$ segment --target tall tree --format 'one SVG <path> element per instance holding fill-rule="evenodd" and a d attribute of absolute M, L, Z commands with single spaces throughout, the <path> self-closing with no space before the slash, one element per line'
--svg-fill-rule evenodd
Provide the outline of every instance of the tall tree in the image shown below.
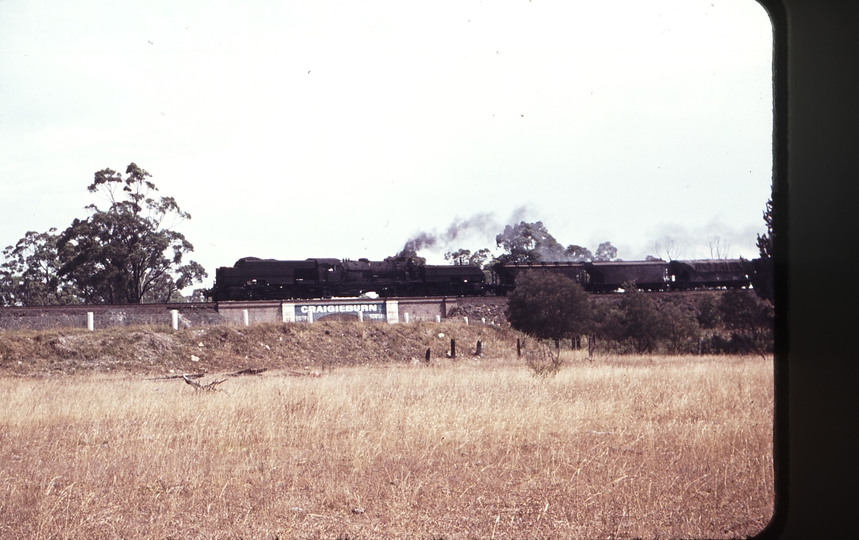
<path fill-rule="evenodd" d="M 564 250 L 565 260 L 568 260 L 576 262 L 588 262 L 593 260 L 593 255 L 590 250 L 582 246 L 571 244 Z"/>
<path fill-rule="evenodd" d="M 655 241 L 652 247 L 656 254 L 656 258 L 660 260 L 667 258 L 667 260 L 678 260 L 684 250 L 681 245 L 671 236 L 664 236 L 659 240 Z"/>
<path fill-rule="evenodd" d="M 498 260 L 504 263 L 534 263 L 542 261 L 565 260 L 564 248 L 549 232 L 541 221 L 530 223 L 523 221 L 515 225 L 507 225 L 502 233 L 496 236 L 496 244 L 503 248 L 507 253 L 501 255 Z"/>
<path fill-rule="evenodd" d="M 596 261 L 613 261 L 617 259 L 617 248 L 611 245 L 610 241 L 607 241 L 600 244 L 597 249 L 594 259 Z"/>
<path fill-rule="evenodd" d="M 469 260 L 471 255 L 471 251 L 467 249 L 460 249 L 455 251 L 445 253 L 444 257 L 446 261 L 447 260 L 452 261 L 452 264 L 455 265 L 464 266 L 469 264 Z"/>
<path fill-rule="evenodd" d="M 152 175 L 132 162 L 126 169 L 126 178 L 109 168 L 96 172 L 88 191 L 102 195 L 110 205 L 104 211 L 94 204 L 85 207 L 93 212 L 86 220 L 76 219 L 57 239 L 57 248 L 62 265 L 58 274 L 75 284 L 84 301 L 88 303 L 135 303 L 168 301 L 174 293 L 202 279 L 206 274 L 202 266 L 193 261 L 183 264 L 183 257 L 194 249 L 184 236 L 170 227 L 192 216 L 182 210 L 173 197 L 154 197 L 158 187 L 148 179 Z"/>
<path fill-rule="evenodd" d="M 58 275 L 60 263 L 57 251 L 57 240 L 56 229 L 52 228 L 45 233 L 29 232 L 13 246 L 9 246 L 3 250 L 5 261 L 0 267 L 0 305 L 45 305 L 78 303 L 73 285 Z"/>
<path fill-rule="evenodd" d="M 461 249 L 451 252 L 447 252 L 444 256 L 445 260 L 452 261 L 453 265 L 467 266 L 466 265 L 476 266 L 480 268 L 484 268 L 491 257 L 491 253 L 489 249 L 483 248 L 474 253 L 467 249 Z"/>
<path fill-rule="evenodd" d="M 719 236 L 713 236 L 706 239 L 709 249 L 711 259 L 727 259 L 730 251 L 730 244 Z"/>

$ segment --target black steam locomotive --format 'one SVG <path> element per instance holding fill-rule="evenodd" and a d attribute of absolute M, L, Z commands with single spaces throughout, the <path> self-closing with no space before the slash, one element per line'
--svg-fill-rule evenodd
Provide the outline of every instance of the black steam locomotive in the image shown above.
<path fill-rule="evenodd" d="M 497 294 L 505 294 L 515 288 L 517 275 L 525 271 L 560 273 L 581 284 L 584 289 L 590 292 L 606 292 L 618 290 L 625 282 L 635 282 L 637 288 L 650 291 L 719 288 L 741 288 L 750 286 L 748 262 L 743 260 L 676 260 L 668 262 L 660 260 L 640 261 L 547 262 L 524 264 L 497 264 L 492 267 L 493 281 L 490 286 Z"/>
<path fill-rule="evenodd" d="M 503 295 L 515 289 L 517 276 L 525 271 L 560 273 L 581 284 L 586 291 L 597 293 L 615 291 L 628 282 L 634 282 L 639 289 L 657 291 L 709 288 L 749 288 L 748 262 L 741 260 L 628 261 L 560 262 L 547 262 L 524 264 L 497 264 L 491 267 L 492 279 L 488 283 L 484 271 L 474 266 L 444 265 L 424 265 L 408 257 L 379 261 L 320 258 L 301 261 L 285 261 L 247 257 L 237 261 L 233 267 L 217 268 L 214 287 L 207 294 L 215 301 L 240 300 L 297 299 L 358 296 L 372 291 L 382 297 L 403 296 L 475 296 L 489 293 Z"/>
<path fill-rule="evenodd" d="M 358 296 L 372 291 L 381 296 L 458 296 L 481 295 L 487 293 L 486 277 L 482 270 L 473 266 L 429 265 L 419 264 L 409 257 L 383 261 L 370 261 L 366 259 L 344 260 L 329 258 L 308 259 L 303 261 L 285 261 L 247 257 L 238 260 L 233 267 L 221 267 L 217 269 L 214 287 L 208 291 L 208 296 L 216 301 L 237 300 L 311 298 L 324 298 L 338 296 Z"/>

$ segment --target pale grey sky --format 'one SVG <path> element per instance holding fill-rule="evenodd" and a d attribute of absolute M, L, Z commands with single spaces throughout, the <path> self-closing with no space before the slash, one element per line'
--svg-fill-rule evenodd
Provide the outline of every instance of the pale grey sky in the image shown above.
<path fill-rule="evenodd" d="M 30 230 L 64 229 L 96 199 L 85 190 L 97 169 L 122 170 L 132 161 L 149 171 L 163 194 L 174 196 L 194 218 L 178 227 L 196 247 L 193 258 L 205 266 L 213 280 L 215 269 L 248 255 L 287 259 L 322 257 L 379 259 L 395 253 L 416 232 L 443 233 L 450 224 L 481 215 L 470 235 L 419 253 L 437 264 L 448 249 L 494 247 L 494 236 L 512 219 L 541 220 L 561 243 L 595 248 L 609 239 L 624 260 L 643 259 L 665 235 L 675 238 L 684 258 L 709 257 L 707 239 L 718 236 L 730 246 L 729 256 L 755 257 L 755 234 L 764 230 L 761 214 L 770 191 L 772 163 L 771 25 L 765 12 L 754 0 L 683 0 L 648 2 L 503 1 L 497 2 L 204 2 L 46 1 L 0 0 L 0 247 L 12 244 Z"/>

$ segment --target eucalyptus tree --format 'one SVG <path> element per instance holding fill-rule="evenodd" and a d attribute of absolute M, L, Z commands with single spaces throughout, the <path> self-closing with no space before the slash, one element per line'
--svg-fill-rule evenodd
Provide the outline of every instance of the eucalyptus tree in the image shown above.
<path fill-rule="evenodd" d="M 77 219 L 60 235 L 56 242 L 59 258 L 62 264 L 58 271 L 60 277 L 74 284 L 81 299 L 88 303 L 134 303 L 167 301 L 175 297 L 177 292 L 195 282 L 201 282 L 206 273 L 202 266 L 193 261 L 185 262 L 185 256 L 193 251 L 193 246 L 183 234 L 173 229 L 178 223 L 191 218 L 190 214 L 182 210 L 174 198 L 155 194 L 158 190 L 147 171 L 132 163 L 127 168 L 125 177 L 110 168 L 95 172 L 93 183 L 88 186 L 88 191 L 101 196 L 109 205 L 103 209 L 92 203 L 86 207 L 92 213 L 87 219 Z"/>

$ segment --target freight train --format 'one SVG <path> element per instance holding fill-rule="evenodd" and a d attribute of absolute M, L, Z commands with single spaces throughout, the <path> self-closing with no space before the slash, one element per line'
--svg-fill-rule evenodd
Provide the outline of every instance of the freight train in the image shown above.
<path fill-rule="evenodd" d="M 554 262 L 507 264 L 498 263 L 492 267 L 493 279 L 490 287 L 497 294 L 505 294 L 515 288 L 517 275 L 525 271 L 559 273 L 579 283 L 585 290 L 596 293 L 615 291 L 628 282 L 634 282 L 639 289 L 654 291 L 724 288 L 748 288 L 750 284 L 748 261 L 740 259 L 707 259 L 703 260 L 674 260 L 667 262 L 662 260 L 632 261 Z"/>
<path fill-rule="evenodd" d="M 708 288 L 749 288 L 748 261 L 740 260 L 631 261 L 551 262 L 512 264 L 499 263 L 492 266 L 490 281 L 480 268 L 473 266 L 420 264 L 411 258 L 399 258 L 380 261 L 316 258 L 299 261 L 286 261 L 245 257 L 236 262 L 234 266 L 217 268 L 214 287 L 206 294 L 215 301 L 247 300 L 297 299 L 360 296 L 371 292 L 383 297 L 404 296 L 473 296 L 489 294 L 505 295 L 515 288 L 517 276 L 524 271 L 560 273 L 579 283 L 589 292 L 598 293 L 616 291 L 628 282 L 635 282 L 638 288 L 651 291 Z"/>

